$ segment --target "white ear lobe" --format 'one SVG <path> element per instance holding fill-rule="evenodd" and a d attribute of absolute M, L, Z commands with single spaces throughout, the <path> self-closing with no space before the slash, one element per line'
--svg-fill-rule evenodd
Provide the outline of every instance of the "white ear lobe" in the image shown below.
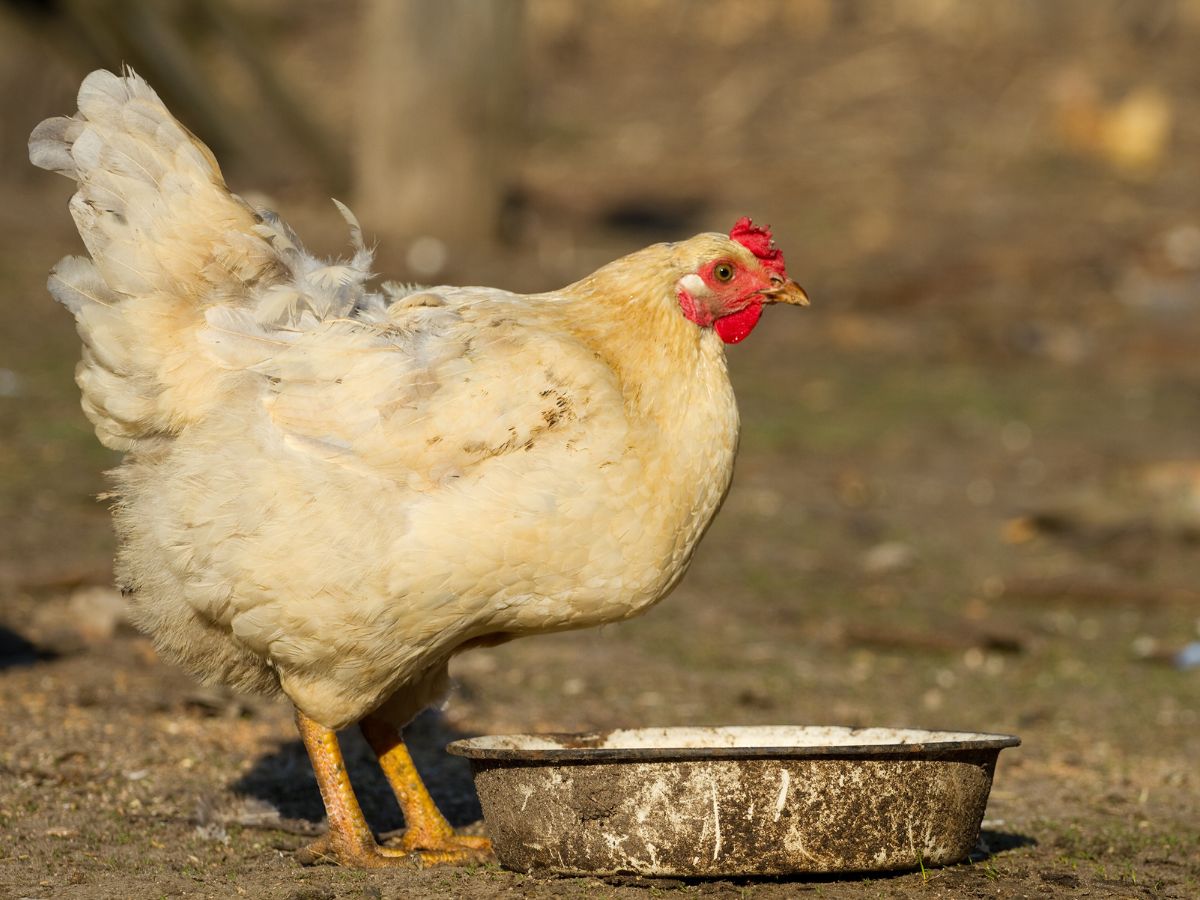
<path fill-rule="evenodd" d="M 698 299 L 708 297 L 712 295 L 712 291 L 700 276 L 694 273 L 690 273 L 679 280 L 679 287 L 684 290 L 694 299 Z"/>

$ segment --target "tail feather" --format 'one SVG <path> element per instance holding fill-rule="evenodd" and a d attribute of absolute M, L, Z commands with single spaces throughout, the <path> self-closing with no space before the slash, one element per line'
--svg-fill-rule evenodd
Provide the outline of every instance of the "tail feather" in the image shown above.
<path fill-rule="evenodd" d="M 88 260 L 81 257 L 68 256 L 62 259 L 51 271 L 47 286 L 56 300 L 77 316 L 86 308 L 93 304 L 109 308 L 119 302 L 118 296 L 110 289 L 93 264 Z"/>
<path fill-rule="evenodd" d="M 91 259 L 67 257 L 51 271 L 50 293 L 74 314 L 85 350 L 75 378 L 83 393 L 83 405 L 103 444 L 121 450 L 137 449 L 167 437 L 222 403 L 230 372 L 208 353 L 199 338 L 207 310 L 223 306 L 253 310 L 257 322 L 284 326 L 350 314 L 363 300 L 372 256 L 351 213 L 338 204 L 351 227 L 354 258 L 333 266 L 306 253 L 286 224 L 267 211 L 257 211 L 227 189 L 213 153 L 172 116 L 148 84 L 130 70 L 121 75 L 99 70 L 88 75 L 80 86 L 76 116 L 46 119 L 33 130 L 29 142 L 30 159 L 36 166 L 71 177 L 78 185 L 69 207 Z"/>
<path fill-rule="evenodd" d="M 135 74 L 98 71 L 87 76 L 79 90 L 77 115 L 47 119 L 36 127 L 29 138 L 30 160 L 37 166 L 73 178 L 78 187 L 68 206 L 91 258 L 66 257 L 51 271 L 48 287 L 53 296 L 74 314 L 85 351 L 75 377 L 83 393 L 83 406 L 103 443 L 120 450 L 134 449 L 170 433 L 213 404 L 212 365 L 195 351 L 195 331 L 204 324 L 204 307 L 247 297 L 257 288 L 289 275 L 269 241 L 256 232 L 262 221 L 255 211 L 227 189 L 213 154 L 173 117 L 150 87 Z"/>
<path fill-rule="evenodd" d="M 103 444 L 114 449 L 129 450 L 165 431 L 156 404 L 161 391 L 148 364 L 149 359 L 136 328 L 136 317 L 131 318 L 121 304 L 122 297 L 111 290 L 91 261 L 78 257 L 65 257 L 51 272 L 48 284 L 51 294 L 74 314 L 83 346 L 82 358 L 76 369 L 76 381 L 82 391 L 82 405 Z"/>
<path fill-rule="evenodd" d="M 33 164 L 74 178 L 79 187 L 69 206 L 87 248 L 106 283 L 117 293 L 140 295 L 161 290 L 200 303 L 273 273 L 278 274 L 278 259 L 267 242 L 254 234 L 260 219 L 251 207 L 227 189 L 213 154 L 171 115 L 148 84 L 129 70 L 123 78 L 105 70 L 91 73 L 81 84 L 76 117 L 48 119 L 35 128 L 28 145 Z"/>
<path fill-rule="evenodd" d="M 37 167 L 75 178 L 78 171 L 70 149 L 83 130 L 83 123 L 75 119 L 64 117 L 55 117 L 45 120 L 36 126 L 29 139 L 29 153 L 31 162 Z"/>

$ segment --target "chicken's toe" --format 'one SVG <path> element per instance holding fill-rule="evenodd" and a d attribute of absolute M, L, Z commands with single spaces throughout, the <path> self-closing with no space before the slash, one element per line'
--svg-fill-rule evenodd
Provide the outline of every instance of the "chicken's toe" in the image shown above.
<path fill-rule="evenodd" d="M 484 837 L 454 834 L 432 846 L 417 846 L 415 842 L 409 842 L 403 837 L 395 847 L 384 847 L 385 850 L 398 850 L 406 853 L 418 867 L 423 868 L 441 865 L 461 865 L 485 863 L 494 860 L 491 841 Z"/>
<path fill-rule="evenodd" d="M 409 851 L 399 848 L 379 846 L 373 843 L 357 843 L 339 840 L 329 833 L 296 850 L 295 857 L 301 865 L 314 865 L 329 864 L 352 868 L 377 868 L 392 866 L 420 867 L 422 863 Z"/>

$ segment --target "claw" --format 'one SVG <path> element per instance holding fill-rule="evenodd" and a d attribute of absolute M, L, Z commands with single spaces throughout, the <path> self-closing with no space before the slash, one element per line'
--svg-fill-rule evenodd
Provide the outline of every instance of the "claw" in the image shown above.
<path fill-rule="evenodd" d="M 389 866 L 410 867 L 420 867 L 419 861 L 413 859 L 412 853 L 394 848 L 381 846 L 373 842 L 357 843 L 339 840 L 328 833 L 296 851 L 295 858 L 303 865 L 331 864 L 356 868 L 379 868 Z"/>
<path fill-rule="evenodd" d="M 395 845 L 384 845 L 383 850 L 397 850 L 407 855 L 417 867 L 424 868 L 442 865 L 462 865 L 494 861 L 491 841 L 484 837 L 454 834 L 440 841 L 434 846 L 418 846 L 419 841 L 410 838 L 410 833 L 406 832 Z"/>

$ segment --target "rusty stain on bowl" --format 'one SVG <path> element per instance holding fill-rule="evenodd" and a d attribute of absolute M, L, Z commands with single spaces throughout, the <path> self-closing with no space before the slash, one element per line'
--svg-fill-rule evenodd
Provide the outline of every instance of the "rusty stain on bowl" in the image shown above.
<path fill-rule="evenodd" d="M 525 735 L 489 736 L 453 742 L 447 750 L 470 759 L 487 827 L 500 863 L 509 869 L 570 874 L 636 874 L 674 876 L 730 876 L 882 871 L 951 864 L 965 859 L 977 842 L 999 750 L 1021 743 L 1011 735 L 897 729 L 820 726 L 652 728 L 579 735 Z"/>

